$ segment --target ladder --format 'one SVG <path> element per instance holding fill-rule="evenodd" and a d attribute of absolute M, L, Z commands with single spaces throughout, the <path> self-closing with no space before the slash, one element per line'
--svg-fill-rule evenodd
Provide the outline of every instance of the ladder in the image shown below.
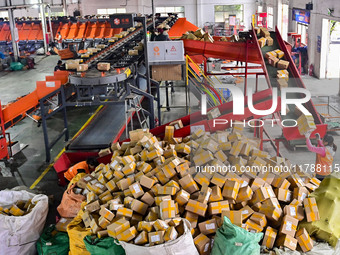
<path fill-rule="evenodd" d="M 149 128 L 149 126 L 147 122 L 147 119 L 141 106 L 139 100 L 138 95 L 132 93 L 132 94 L 129 95 L 125 97 L 125 110 L 126 130 L 126 135 L 127 139 L 129 136 L 128 124 L 129 118 L 131 119 L 130 123 L 131 129 L 132 131 L 134 129 L 133 122 L 133 115 L 134 111 L 136 113 L 140 128 Z"/>

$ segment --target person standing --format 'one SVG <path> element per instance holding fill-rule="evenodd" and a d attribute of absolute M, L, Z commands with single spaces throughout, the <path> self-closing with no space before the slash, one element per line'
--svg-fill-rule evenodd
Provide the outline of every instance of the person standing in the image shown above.
<path fill-rule="evenodd" d="M 307 147 L 309 151 L 316 153 L 315 171 L 317 179 L 322 179 L 331 174 L 334 157 L 337 147 L 334 143 L 334 137 L 328 134 L 327 133 L 321 141 L 320 136 L 317 132 L 316 136 L 318 144 L 317 148 L 311 144 L 310 137 L 311 133 L 310 132 L 305 134 Z"/>
<path fill-rule="evenodd" d="M 62 37 L 60 32 L 58 32 L 57 40 L 58 46 L 60 50 L 63 49 L 62 42 Z"/>

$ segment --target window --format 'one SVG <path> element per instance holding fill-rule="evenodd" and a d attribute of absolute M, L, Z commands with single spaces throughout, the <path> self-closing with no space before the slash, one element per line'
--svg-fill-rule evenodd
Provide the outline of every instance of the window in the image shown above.
<path fill-rule="evenodd" d="M 0 14 L 0 18 L 8 18 L 8 11 L 1 11 Z"/>
<path fill-rule="evenodd" d="M 215 5 L 215 22 L 224 22 L 229 19 L 229 15 L 236 15 L 236 19 L 239 19 L 240 23 L 244 21 L 244 10 L 243 5 Z"/>
<path fill-rule="evenodd" d="M 126 13 L 126 8 L 110 8 L 106 9 L 97 9 L 97 14 L 102 15 L 106 15 L 120 13 Z"/>
<path fill-rule="evenodd" d="M 260 13 L 264 12 L 263 11 L 263 6 L 258 6 L 257 8 L 257 12 Z"/>
<path fill-rule="evenodd" d="M 270 6 L 267 6 L 267 24 L 268 28 L 269 28 L 273 29 L 274 27 L 274 8 Z"/>
<path fill-rule="evenodd" d="M 168 16 L 168 13 L 177 13 L 178 15 L 178 17 L 185 17 L 184 6 L 179 6 L 175 7 L 156 7 L 155 9 L 155 13 L 160 13 L 162 17 L 163 16 Z"/>

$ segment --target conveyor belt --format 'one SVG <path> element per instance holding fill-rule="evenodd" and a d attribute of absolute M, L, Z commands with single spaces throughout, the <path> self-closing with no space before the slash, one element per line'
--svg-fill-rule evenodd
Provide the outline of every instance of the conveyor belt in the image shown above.
<path fill-rule="evenodd" d="M 96 115 L 80 134 L 75 138 L 71 141 L 67 147 L 68 150 L 96 150 L 105 148 L 109 147 L 110 143 L 116 138 L 119 138 L 119 134 L 122 130 L 125 124 L 125 109 L 124 102 L 120 104 L 115 104 L 104 106 Z M 146 91 L 147 85 L 145 79 L 139 78 L 139 83 L 140 89 Z M 139 70 L 142 73 L 146 70 L 141 66 Z"/>
<path fill-rule="evenodd" d="M 89 125 L 68 145 L 68 150 L 77 150 L 100 149 L 107 148 L 113 140 L 118 134 L 125 124 L 125 113 L 124 104 L 108 105 L 104 107 L 96 115 Z"/>

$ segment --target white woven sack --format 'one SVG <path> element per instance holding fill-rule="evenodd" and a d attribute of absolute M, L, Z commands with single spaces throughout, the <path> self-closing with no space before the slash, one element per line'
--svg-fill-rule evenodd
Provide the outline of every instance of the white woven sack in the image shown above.
<path fill-rule="evenodd" d="M 48 211 L 48 197 L 45 195 L 37 195 L 24 191 L 18 191 L 4 190 L 0 192 L 0 206 L 7 207 L 19 200 L 27 200 L 32 199 L 32 202 L 36 202 L 36 204 L 32 211 L 28 214 L 23 216 L 12 216 L 0 215 L 0 254 L 4 254 L 9 255 L 13 254 L 18 255 L 36 255 L 36 242 L 39 238 L 45 223 Z"/>
<path fill-rule="evenodd" d="M 184 234 L 175 240 L 167 242 L 163 244 L 147 247 L 136 245 L 120 241 L 120 243 L 125 250 L 126 254 L 127 255 L 184 255 L 199 255 L 197 250 L 194 244 L 192 236 L 190 230 L 190 222 L 183 218 L 184 224 Z"/>

